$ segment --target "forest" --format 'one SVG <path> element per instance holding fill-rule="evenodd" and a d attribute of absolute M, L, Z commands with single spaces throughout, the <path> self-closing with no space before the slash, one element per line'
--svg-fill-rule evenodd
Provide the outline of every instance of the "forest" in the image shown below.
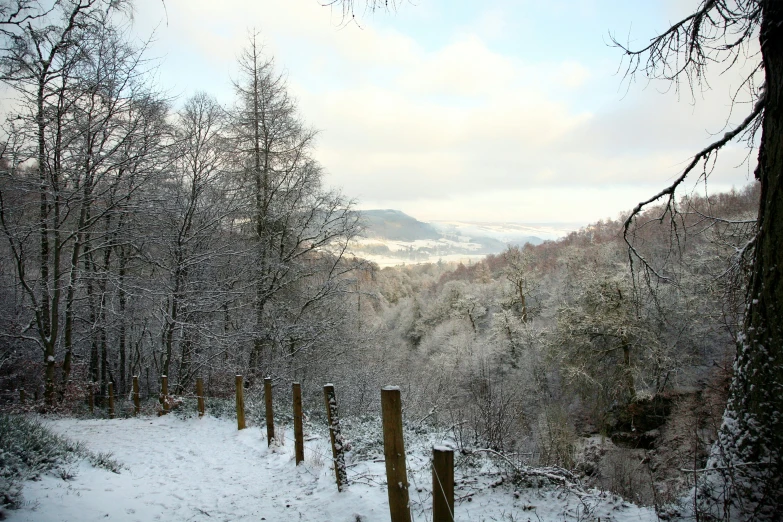
<path fill-rule="evenodd" d="M 231 400 L 235 375 L 243 375 L 248 396 L 263 395 L 263 378 L 271 378 L 284 401 L 291 381 L 302 383 L 306 404 L 319 409 L 323 383 L 338 384 L 342 416 L 358 419 L 378 414 L 380 387 L 391 384 L 401 387 L 407 427 L 446 430 L 459 452 L 487 449 L 525 465 L 558 467 L 578 474 L 587 484 L 609 490 L 637 504 L 664 509 L 695 488 L 718 440 L 746 315 L 746 290 L 753 276 L 752 256 L 763 189 L 758 181 L 726 193 L 684 195 L 589 225 L 553 242 L 509 246 L 505 252 L 468 265 L 442 262 L 382 268 L 353 254 L 349 246 L 367 226 L 352 197 L 325 186 L 323 170 L 313 152 L 317 135 L 291 95 L 281 66 L 262 48 L 258 34 L 251 33 L 238 60 L 233 103 L 225 107 L 206 91 L 178 101 L 155 89 L 155 63 L 130 36 L 125 2 L 62 1 L 45 10 L 37 2 L 21 0 L 0 3 L 0 81 L 14 93 L 0 140 L 0 410 L 84 417 L 90 393 L 99 413 L 106 405 L 110 383 L 121 405 L 128 404 L 132 378 L 138 376 L 147 414 L 160 409 L 161 377 L 166 375 L 173 402 L 193 396 L 196 378 L 203 379 L 208 397 Z"/>

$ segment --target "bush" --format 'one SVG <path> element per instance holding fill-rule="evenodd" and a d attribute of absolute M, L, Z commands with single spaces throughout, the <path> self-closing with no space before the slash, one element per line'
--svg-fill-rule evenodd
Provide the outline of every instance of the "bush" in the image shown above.
<path fill-rule="evenodd" d="M 545 408 L 539 417 L 538 434 L 539 460 L 541 465 L 548 466 L 556 466 L 568 469 L 573 469 L 575 465 L 575 456 L 577 437 L 566 412 L 561 406 L 554 404 Z"/>
<path fill-rule="evenodd" d="M 3 443 L 0 447 L 0 507 L 15 508 L 19 506 L 22 500 L 21 491 L 22 482 L 36 477 L 43 473 L 58 468 L 62 469 L 59 474 L 62 478 L 70 477 L 70 473 L 62 471 L 63 466 L 72 463 L 80 458 L 87 458 L 93 465 L 118 473 L 121 465 L 108 454 L 94 454 L 85 448 L 81 443 L 75 442 L 54 433 L 39 420 L 24 416 L 0 413 L 0 439 Z"/>

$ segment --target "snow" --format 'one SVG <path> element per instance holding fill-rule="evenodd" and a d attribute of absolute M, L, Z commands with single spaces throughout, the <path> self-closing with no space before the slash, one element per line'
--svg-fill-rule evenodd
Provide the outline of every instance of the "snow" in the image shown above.
<path fill-rule="evenodd" d="M 358 257 L 372 262 L 382 267 L 399 266 L 409 264 L 436 263 L 440 261 L 444 263 L 461 263 L 466 264 L 477 262 L 486 257 L 487 252 L 482 251 L 482 245 L 476 243 L 452 241 L 447 239 L 431 240 L 400 241 L 372 238 L 355 238 L 350 244 L 352 253 Z M 389 249 L 388 253 L 375 253 L 374 249 L 385 246 Z M 430 250 L 429 254 L 423 251 Z"/>
<path fill-rule="evenodd" d="M 21 509 L 7 512 L 9 522 L 172 521 L 277 521 L 284 520 L 354 522 L 389 521 L 384 462 L 371 458 L 351 463 L 348 453 L 350 486 L 338 494 L 327 438 L 306 433 L 305 463 L 295 467 L 293 438 L 290 430 L 283 429 L 278 445 L 268 449 L 263 431 L 255 426 L 237 432 L 234 420 L 209 417 L 183 419 L 171 415 L 153 418 L 84 420 L 63 419 L 50 422 L 52 430 L 84 443 L 93 452 L 110 452 L 124 467 L 119 474 L 92 467 L 84 460 L 70 467 L 67 475 L 56 471 L 24 484 L 25 504 Z M 562 487 L 516 487 L 474 468 L 456 476 L 455 521 L 511 520 L 551 522 L 583 518 L 622 522 L 650 522 L 657 520 L 652 510 L 633 506 L 612 495 L 594 491 L 579 496 Z M 412 444 L 422 451 L 407 455 L 413 521 L 431 520 L 431 479 L 428 454 L 432 444 Z M 72 475 L 67 481 L 61 476 Z"/>
<path fill-rule="evenodd" d="M 561 223 L 534 223 L 492 222 L 471 222 L 439 220 L 429 223 L 442 233 L 456 233 L 470 237 L 487 237 L 514 244 L 522 244 L 532 236 L 545 240 L 556 240 L 583 227 L 586 223 L 577 222 Z"/>

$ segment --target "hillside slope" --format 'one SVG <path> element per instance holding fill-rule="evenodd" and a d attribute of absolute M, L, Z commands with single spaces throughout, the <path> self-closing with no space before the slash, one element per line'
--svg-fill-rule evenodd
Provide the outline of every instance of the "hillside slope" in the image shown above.
<path fill-rule="evenodd" d="M 362 235 L 352 243 L 351 248 L 354 255 L 370 260 L 382 266 L 389 266 L 407 263 L 421 263 L 443 261 L 471 262 L 490 254 L 502 253 L 509 245 L 539 244 L 546 240 L 556 239 L 577 228 L 578 224 L 473 223 L 459 221 L 423 222 L 398 210 L 388 209 L 375 209 L 361 211 L 364 226 Z"/>

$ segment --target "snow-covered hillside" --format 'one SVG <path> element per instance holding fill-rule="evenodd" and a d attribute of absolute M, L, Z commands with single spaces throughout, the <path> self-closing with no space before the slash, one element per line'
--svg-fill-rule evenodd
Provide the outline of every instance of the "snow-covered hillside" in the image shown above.
<path fill-rule="evenodd" d="M 389 516 L 383 459 L 371 450 L 379 435 L 360 430 L 363 440 L 356 440 L 348 461 L 350 485 L 342 494 L 336 491 L 326 435 L 311 427 L 306 436 L 305 463 L 295 467 L 291 432 L 286 431 L 279 446 L 267 448 L 265 434 L 257 426 L 238 432 L 234 420 L 208 417 L 183 419 L 171 416 L 108 420 L 58 420 L 51 423 L 52 430 L 82 442 L 93 452 L 109 452 L 125 466 L 119 474 L 92 467 L 84 461 L 24 483 L 24 508 L 7 512 L 9 522 L 172 521 L 279 521 L 388 522 Z M 610 494 L 548 485 L 529 486 L 510 484 L 507 476 L 488 465 L 488 461 L 476 460 L 469 466 L 457 466 L 455 521 L 534 521 L 595 520 L 624 522 L 657 520 L 652 510 L 635 507 Z M 425 435 L 406 441 L 412 515 L 415 521 L 431 520 L 431 478 L 428 453 L 434 441 Z"/>
<path fill-rule="evenodd" d="M 525 243 L 538 244 L 547 240 L 556 240 L 581 227 L 585 223 L 517 223 L 495 222 L 436 221 L 429 223 L 445 235 L 457 234 L 462 236 L 475 237 L 487 237 L 504 243 L 520 245 Z"/>
<path fill-rule="evenodd" d="M 456 221 L 423 222 L 396 210 L 366 210 L 361 212 L 364 223 L 363 235 L 351 242 L 350 249 L 354 255 L 374 262 L 381 266 L 392 266 L 402 264 L 430 263 L 439 261 L 467 263 L 478 260 L 489 254 L 499 254 L 510 245 L 539 244 L 544 241 L 557 239 L 580 227 L 580 223 L 539 223 L 533 224 L 511 223 L 479 223 Z"/>

